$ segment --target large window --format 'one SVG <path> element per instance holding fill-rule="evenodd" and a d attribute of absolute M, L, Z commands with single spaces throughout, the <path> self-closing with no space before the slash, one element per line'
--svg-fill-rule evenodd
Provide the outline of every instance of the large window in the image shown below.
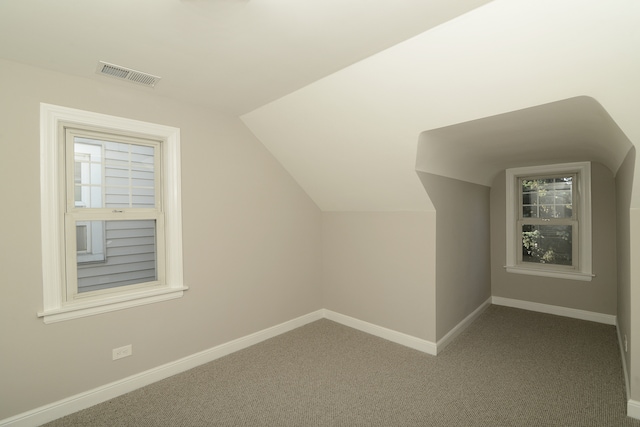
<path fill-rule="evenodd" d="M 590 194 L 590 163 L 571 163 L 533 167 L 507 169 L 507 271 L 515 273 L 529 274 L 583 280 L 591 280 L 591 217 Z"/>
<path fill-rule="evenodd" d="M 179 297 L 186 288 L 182 282 L 181 216 L 180 211 L 179 130 L 174 128 L 43 104 L 41 108 L 42 237 L 44 309 L 39 315 L 48 323 Z"/>

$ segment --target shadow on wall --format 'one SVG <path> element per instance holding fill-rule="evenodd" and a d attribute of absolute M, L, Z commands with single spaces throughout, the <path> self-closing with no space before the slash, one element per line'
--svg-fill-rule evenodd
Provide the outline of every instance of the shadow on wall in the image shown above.
<path fill-rule="evenodd" d="M 418 171 L 419 177 L 435 208 L 436 214 L 436 335 L 438 341 L 491 297 L 490 254 L 490 191 L 489 187 Z"/>
<path fill-rule="evenodd" d="M 590 161 L 602 163 L 615 174 L 633 145 L 607 112 L 594 98 L 581 96 L 422 132 L 419 138 L 416 165 L 418 171 L 444 176 L 491 187 L 495 175 L 508 168 L 580 161 Z"/>
<path fill-rule="evenodd" d="M 631 348 L 625 349 L 625 343 L 629 338 L 633 340 L 633 332 L 637 335 L 637 331 L 632 331 L 632 313 L 633 309 L 631 296 L 632 280 L 631 270 L 632 266 L 631 251 L 631 217 L 630 213 L 636 156 L 636 149 L 632 147 L 618 171 L 615 178 L 616 186 L 616 207 L 617 211 L 616 226 L 617 292 L 617 326 L 619 337 L 621 341 L 621 354 L 626 375 L 627 397 L 630 398 L 630 375 L 633 369 Z"/>
<path fill-rule="evenodd" d="M 419 138 L 416 165 L 417 173 L 436 210 L 436 283 L 437 315 L 436 328 L 438 340 L 492 295 L 491 258 L 491 202 L 490 191 L 496 177 L 508 168 L 580 161 L 599 162 L 615 174 L 633 147 L 630 141 L 603 107 L 592 97 L 580 96 L 423 132 Z"/>

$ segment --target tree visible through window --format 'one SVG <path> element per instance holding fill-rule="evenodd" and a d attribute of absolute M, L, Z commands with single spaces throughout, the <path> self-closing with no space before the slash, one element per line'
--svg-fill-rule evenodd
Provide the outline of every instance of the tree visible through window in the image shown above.
<path fill-rule="evenodd" d="M 574 175 L 546 178 L 520 178 L 521 200 L 521 214 L 520 223 L 522 255 L 522 262 L 542 263 L 573 266 L 573 231 L 577 224 L 573 198 L 573 183 L 575 179 Z"/>

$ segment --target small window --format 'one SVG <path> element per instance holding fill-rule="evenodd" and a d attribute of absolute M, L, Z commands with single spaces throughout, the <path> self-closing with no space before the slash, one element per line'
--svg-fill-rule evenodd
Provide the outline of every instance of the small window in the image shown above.
<path fill-rule="evenodd" d="M 572 163 L 535 167 L 507 169 L 507 271 L 515 273 L 539 275 L 580 280 L 591 280 L 591 242 L 590 163 Z"/>
<path fill-rule="evenodd" d="M 41 108 L 42 224 L 44 310 L 38 314 L 48 323 L 179 297 L 186 288 L 182 282 L 181 220 L 179 199 L 179 131 L 173 128 L 43 104 Z"/>
<path fill-rule="evenodd" d="M 519 253 L 519 263 L 530 263 L 562 266 L 573 269 L 577 269 L 578 257 L 574 257 L 574 248 L 579 246 L 577 211 L 574 207 L 575 203 L 574 199 L 573 184 L 576 180 L 576 174 L 566 174 L 557 177 L 543 176 L 534 176 L 520 177 L 518 180 L 520 192 L 520 205 L 518 223 L 518 246 L 522 249 Z"/>

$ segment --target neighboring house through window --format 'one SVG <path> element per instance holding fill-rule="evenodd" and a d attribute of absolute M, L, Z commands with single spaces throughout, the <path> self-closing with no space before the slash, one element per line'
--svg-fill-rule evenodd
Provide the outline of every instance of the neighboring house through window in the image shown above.
<path fill-rule="evenodd" d="M 180 297 L 186 288 L 182 282 L 182 261 L 179 166 L 179 129 L 49 105 L 41 104 L 42 238 L 44 309 L 39 315 L 48 323 Z"/>
<path fill-rule="evenodd" d="M 508 169 L 506 173 L 507 227 L 507 261 L 506 268 L 509 272 L 590 281 L 592 277 L 591 264 L 591 215 L 590 162 L 581 162 Z"/>
<path fill-rule="evenodd" d="M 71 147 L 74 154 L 74 178 L 72 191 L 74 195 L 74 208 L 100 208 L 101 197 L 91 197 L 96 187 L 100 187 L 103 173 L 100 166 L 101 152 L 99 146 L 76 142 L 75 147 Z M 105 261 L 105 246 L 104 229 L 95 222 L 87 221 L 77 221 L 76 226 L 76 242 L 78 263 Z"/>

